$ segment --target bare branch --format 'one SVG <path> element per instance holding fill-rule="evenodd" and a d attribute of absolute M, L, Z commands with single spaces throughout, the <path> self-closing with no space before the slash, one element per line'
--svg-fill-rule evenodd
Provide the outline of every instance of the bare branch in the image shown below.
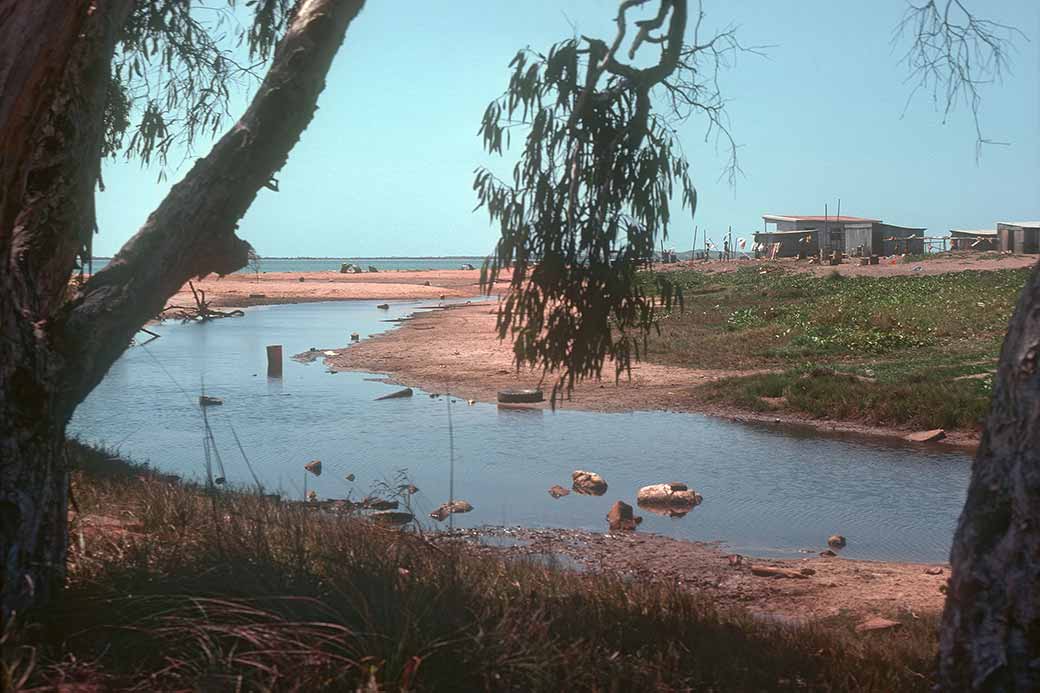
<path fill-rule="evenodd" d="M 285 163 L 289 152 L 311 120 L 329 68 L 350 23 L 362 8 L 363 0 L 306 0 L 301 3 L 275 53 L 270 70 L 245 114 L 170 192 L 138 233 L 128 241 L 106 268 L 91 277 L 65 307 L 54 329 L 61 332 L 55 339 L 66 359 L 64 374 L 70 390 L 64 394 L 60 409 L 68 416 L 74 405 L 100 380 L 140 326 L 160 312 L 166 302 L 188 279 L 214 272 L 224 275 L 246 265 L 249 245 L 235 236 L 237 224 L 259 191 Z"/>
<path fill-rule="evenodd" d="M 1028 40 L 1024 33 L 1013 27 L 977 17 L 959 0 L 931 0 L 918 4 L 910 2 L 892 38 L 893 45 L 909 35 L 911 45 L 901 59 L 908 69 L 907 81 L 913 85 L 904 108 L 904 113 L 915 95 L 921 91 L 930 92 L 936 108 L 942 110 L 944 123 L 958 105 L 964 105 L 970 110 L 976 132 L 976 158 L 980 158 L 982 146 L 986 144 L 1008 144 L 991 140 L 984 136 L 981 124 L 982 86 L 1001 81 L 1008 68 L 1008 50 L 1014 47 L 1014 38 L 1019 37 Z"/>

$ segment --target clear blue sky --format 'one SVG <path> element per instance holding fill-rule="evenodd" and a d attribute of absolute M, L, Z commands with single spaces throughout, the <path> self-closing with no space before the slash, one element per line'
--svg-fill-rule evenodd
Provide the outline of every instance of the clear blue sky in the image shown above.
<path fill-rule="evenodd" d="M 930 234 L 944 234 L 948 228 L 992 228 L 997 220 L 1040 219 L 1040 4 L 1034 0 L 970 1 L 980 13 L 1023 30 L 1029 41 L 1018 38 L 1010 76 L 984 90 L 983 125 L 987 137 L 1012 143 L 1007 147 L 987 147 L 976 164 L 974 127 L 968 111 L 958 111 L 944 124 L 926 94 L 919 96 L 901 118 L 909 87 L 899 59 L 905 46 L 892 47 L 889 40 L 906 4 L 900 0 L 865 2 L 809 0 L 726 2 L 707 0 L 707 26 L 737 23 L 744 44 L 772 44 L 767 59 L 745 54 L 722 78 L 745 175 L 733 189 L 718 178 L 724 160 L 704 138 L 704 123 L 693 119 L 680 128 L 700 196 L 696 223 L 719 239 L 727 224 L 743 236 L 761 227 L 761 213 L 820 214 L 840 196 L 843 214 L 876 217 L 896 224 L 927 227 Z M 484 107 L 507 85 L 509 60 L 520 46 L 542 49 L 577 32 L 612 37 L 616 0 L 500 0 L 396 3 L 371 0 L 352 26 L 334 65 L 318 113 L 279 176 L 281 192 L 261 191 L 238 233 L 267 256 L 340 256 L 486 254 L 498 238 L 483 212 L 473 213 L 472 171 L 489 161 L 476 134 Z M 185 168 L 170 171 L 167 183 L 156 183 L 157 170 L 119 161 L 105 165 L 106 192 L 97 194 L 100 232 L 95 240 L 95 255 L 111 255 L 134 233 Z M 681 218 L 668 245 L 687 250 L 693 224 Z M 199 156 L 209 148 L 205 141 L 195 148 Z"/>

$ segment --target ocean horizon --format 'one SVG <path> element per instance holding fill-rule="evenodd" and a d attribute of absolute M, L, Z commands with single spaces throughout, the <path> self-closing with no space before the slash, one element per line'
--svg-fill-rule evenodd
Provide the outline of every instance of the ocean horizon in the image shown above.
<path fill-rule="evenodd" d="M 459 269 L 466 263 L 479 268 L 484 260 L 485 256 L 477 256 L 455 255 L 457 256 L 406 256 L 332 257 L 260 257 L 260 272 L 303 272 L 338 271 L 343 263 L 352 262 L 366 270 L 373 266 L 377 271 L 407 271 Z M 98 256 L 92 258 L 92 266 L 84 269 L 88 272 L 102 271 L 112 258 Z M 253 268 L 247 265 L 235 272 L 248 274 L 254 272 Z"/>

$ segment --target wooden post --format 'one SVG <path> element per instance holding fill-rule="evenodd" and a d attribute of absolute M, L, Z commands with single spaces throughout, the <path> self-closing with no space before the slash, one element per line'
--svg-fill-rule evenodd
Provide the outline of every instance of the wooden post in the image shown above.
<path fill-rule="evenodd" d="M 268 369 L 267 373 L 268 377 L 282 378 L 282 345 L 270 345 L 266 347 L 268 364 Z"/>

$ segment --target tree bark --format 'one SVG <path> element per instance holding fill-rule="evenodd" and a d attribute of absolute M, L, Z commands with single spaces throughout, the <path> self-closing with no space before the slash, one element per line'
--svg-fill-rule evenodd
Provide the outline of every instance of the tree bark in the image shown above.
<path fill-rule="evenodd" d="M 79 33 L 92 10 L 91 0 L 0 0 L 0 124 L 0 132 L 4 135 L 0 155 L 0 260 L 6 259 L 11 226 L 24 192 L 27 168 L 45 112 L 56 94 Z"/>
<path fill-rule="evenodd" d="M 85 224 L 93 225 L 93 189 L 96 183 L 104 90 L 97 85 L 108 78 L 115 37 L 133 0 L 93 0 L 88 26 L 96 26 L 98 33 L 79 27 L 69 50 L 54 55 L 82 57 L 56 94 L 40 98 L 45 133 L 35 139 L 30 155 L 0 159 L 6 200 L 17 194 L 20 202 L 0 227 L 0 474 L 0 603 L 4 620 L 20 610 L 49 601 L 61 584 L 65 568 L 68 473 L 63 455 L 65 426 L 75 409 L 125 349 L 134 333 L 161 310 L 168 298 L 192 277 L 233 271 L 246 264 L 248 245 L 233 233 L 257 193 L 285 163 L 289 153 L 312 118 L 331 63 L 363 0 L 301 0 L 275 53 L 270 69 L 245 115 L 182 180 L 106 268 L 89 279 L 70 300 L 65 300 L 70 274 Z M 0 140 L 25 131 L 23 118 L 0 122 Z M 0 20 L 8 22 L 33 2 L 9 7 L 10 0 L 0 0 Z M 0 93 L 0 114 L 16 111 L 7 102 L 14 92 Z M 26 87 L 41 89 L 44 81 L 27 79 Z M 2 62 L 0 79 L 7 79 Z"/>
<path fill-rule="evenodd" d="M 26 113 L 0 124 L 5 146 L 22 136 L 24 153 L 3 159 L 4 196 L 10 212 L 0 230 L 0 413 L 0 556 L 4 556 L 0 582 L 3 619 L 32 603 L 47 601 L 61 588 L 66 544 L 68 475 L 64 454 L 64 420 L 57 408 L 62 362 L 47 336 L 48 317 L 63 300 L 83 227 L 93 231 L 93 195 L 97 177 L 105 93 L 118 34 L 133 0 L 95 0 L 91 3 L 20 3 L 21 15 L 5 2 L 2 34 L 12 41 L 27 38 L 9 34 L 46 16 L 66 33 L 49 37 L 64 44 L 40 50 L 48 25 L 36 27 L 44 36 L 32 35 L 24 50 L 44 61 L 20 81 L 7 78 L 6 83 L 33 93 L 2 92 L 0 112 L 19 113 L 12 104 L 34 103 L 30 132 L 23 129 Z M 20 54 L 0 55 L 0 74 L 18 75 Z"/>
<path fill-rule="evenodd" d="M 952 571 L 942 623 L 939 664 L 940 687 L 947 691 L 1040 691 L 1040 270 L 1037 266 L 1021 294 L 1004 343 L 995 381 L 991 409 L 973 468 L 967 499 L 958 524 L 951 553 Z"/>

